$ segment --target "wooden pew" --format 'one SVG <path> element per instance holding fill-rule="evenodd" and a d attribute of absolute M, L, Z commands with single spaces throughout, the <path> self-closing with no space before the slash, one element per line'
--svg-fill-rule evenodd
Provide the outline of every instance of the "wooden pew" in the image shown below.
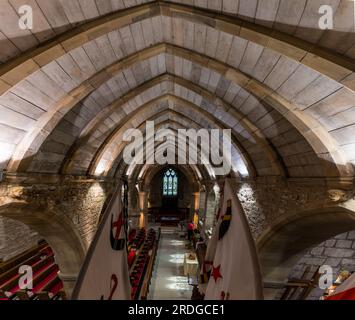
<path fill-rule="evenodd" d="M 152 254 L 151 254 L 147 268 L 145 277 L 142 286 L 140 295 L 140 299 L 143 300 L 147 300 L 147 297 L 149 293 L 149 287 L 150 285 L 156 259 L 158 247 L 160 236 L 160 229 L 157 235 L 156 234 L 156 239 L 152 249 Z"/>
<path fill-rule="evenodd" d="M 19 282 L 20 274 L 18 274 L 18 268 L 16 267 L 15 269 L 16 273 L 13 277 L 9 279 L 1 285 L 0 289 L 4 291 L 5 292 L 10 292 L 13 294 L 20 289 L 18 288 Z M 42 260 L 37 261 L 32 267 L 33 275 L 35 277 L 42 271 L 43 271 L 48 267 L 54 264 L 54 258 L 53 254 Z"/>
<path fill-rule="evenodd" d="M 7 261 L 0 264 L 0 275 L 19 265 L 23 264 L 23 262 L 29 259 L 35 255 L 42 249 L 48 246 L 47 241 L 46 243 L 43 239 L 38 245 L 27 250 L 21 254 Z"/>
<path fill-rule="evenodd" d="M 17 256 L 4 263 L 1 263 L 0 276 L 0 300 L 33 300 L 46 299 L 65 300 L 65 294 L 63 291 L 63 284 L 61 280 L 58 276 L 59 269 L 57 264 L 55 263 L 54 254 L 46 241 L 42 240 L 38 245 L 29 249 Z M 33 276 L 32 282 L 33 290 L 21 290 L 19 286 L 19 280 L 22 275 L 19 272 L 19 268 L 24 265 L 32 266 Z"/>
<path fill-rule="evenodd" d="M 2 290 L 0 290 L 0 301 L 5 300 L 9 300 L 4 291 Z"/>
<path fill-rule="evenodd" d="M 50 281 L 42 288 L 40 292 L 37 292 L 37 297 L 38 295 L 39 300 L 52 300 L 56 298 L 59 293 L 63 299 L 65 295 L 62 290 L 63 288 L 63 284 L 59 276 L 57 276 Z"/>
<path fill-rule="evenodd" d="M 59 291 L 56 295 L 52 296 L 49 292 L 41 292 L 37 293 L 37 296 L 38 300 L 44 301 L 51 300 L 67 300 L 66 295 L 64 291 Z"/>
<path fill-rule="evenodd" d="M 14 259 L 20 264 L 15 265 L 2 274 L 0 272 L 0 289 L 7 282 L 18 275 L 18 271 L 21 266 L 25 265 L 32 266 L 38 263 L 41 259 L 42 254 L 44 254 L 43 251 L 47 251 L 47 255 L 53 255 L 53 253 L 49 246 L 44 246 L 46 247 L 41 248 L 31 256 L 24 260 L 19 261 L 19 259 L 17 258 Z M 14 264 L 10 261 L 10 265 Z"/>
<path fill-rule="evenodd" d="M 28 294 L 30 298 L 34 298 L 34 296 L 44 288 L 49 281 L 58 276 L 59 269 L 57 264 L 53 263 L 53 264 L 39 274 L 35 277 L 34 278 L 32 283 L 33 289 L 31 290 L 27 290 L 27 294 Z"/>

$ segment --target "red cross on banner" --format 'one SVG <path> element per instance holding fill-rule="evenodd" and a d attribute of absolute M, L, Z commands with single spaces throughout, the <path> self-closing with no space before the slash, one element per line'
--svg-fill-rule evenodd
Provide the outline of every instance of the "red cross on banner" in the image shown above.
<path fill-rule="evenodd" d="M 118 217 L 117 221 L 113 222 L 113 214 L 111 217 L 111 221 L 110 240 L 111 246 L 113 250 L 119 251 L 124 249 L 125 245 L 125 235 L 121 235 L 122 226 L 124 225 L 123 213 L 121 212 Z M 114 236 L 114 229 L 116 229 L 115 234 Z"/>
<path fill-rule="evenodd" d="M 116 229 L 115 239 L 117 240 L 120 238 L 120 234 L 123 223 L 122 212 L 119 216 L 117 221 L 112 223 L 112 231 L 115 227 Z"/>

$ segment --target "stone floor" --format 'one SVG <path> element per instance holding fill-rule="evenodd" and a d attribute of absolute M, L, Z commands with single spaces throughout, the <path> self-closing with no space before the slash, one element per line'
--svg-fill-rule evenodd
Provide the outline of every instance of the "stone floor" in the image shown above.
<path fill-rule="evenodd" d="M 183 275 L 183 265 L 184 255 L 187 250 L 185 247 L 186 241 L 182 239 L 179 239 L 178 230 L 177 228 L 167 227 L 163 227 L 162 230 L 156 261 L 148 298 L 150 300 L 191 300 L 192 288 L 188 283 L 188 278 Z"/>

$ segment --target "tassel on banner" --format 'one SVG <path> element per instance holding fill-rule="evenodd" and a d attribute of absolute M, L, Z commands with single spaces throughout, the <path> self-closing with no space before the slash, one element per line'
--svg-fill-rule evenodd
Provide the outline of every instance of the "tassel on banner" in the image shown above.
<path fill-rule="evenodd" d="M 207 272 L 206 272 L 200 275 L 200 284 L 204 284 L 208 283 L 210 277 L 211 271 Z"/>
<path fill-rule="evenodd" d="M 227 293 L 223 291 L 221 293 L 221 300 L 230 300 L 230 294 L 228 291 Z"/>
<path fill-rule="evenodd" d="M 205 261 L 203 264 L 203 272 L 204 273 L 200 274 L 200 284 L 204 284 L 208 283 L 209 279 L 210 279 L 211 271 L 212 262 L 208 261 Z M 207 266 L 210 266 L 210 270 L 207 270 Z"/>

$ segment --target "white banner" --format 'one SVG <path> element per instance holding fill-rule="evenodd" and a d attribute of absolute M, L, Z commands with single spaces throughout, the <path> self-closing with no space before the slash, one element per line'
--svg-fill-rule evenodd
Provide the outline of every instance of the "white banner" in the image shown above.
<path fill-rule="evenodd" d="M 232 184 L 232 179 L 226 179 L 224 187 L 223 204 L 219 219 L 214 232 L 214 237 L 210 240 L 217 242 L 211 268 L 211 272 L 205 296 L 205 300 L 254 300 L 263 298 L 262 289 L 262 280 L 255 245 L 242 207 L 236 194 L 236 188 Z"/>
<path fill-rule="evenodd" d="M 111 200 L 105 212 L 93 241 L 89 249 L 77 281 L 72 297 L 72 299 L 83 300 L 130 300 L 131 287 L 130 286 L 126 244 L 127 240 L 125 227 L 126 223 L 126 218 L 123 211 L 121 196 L 121 188 L 120 185 Z"/>

